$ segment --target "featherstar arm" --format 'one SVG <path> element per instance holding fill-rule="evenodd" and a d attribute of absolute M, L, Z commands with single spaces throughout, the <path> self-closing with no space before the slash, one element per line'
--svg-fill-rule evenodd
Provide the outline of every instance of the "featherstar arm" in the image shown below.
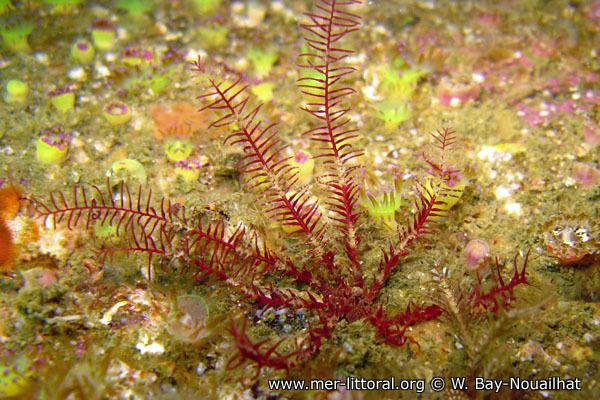
<path fill-rule="evenodd" d="M 229 144 L 241 146 L 244 152 L 241 169 L 250 177 L 250 186 L 264 188 L 268 199 L 268 213 L 276 218 L 280 223 L 293 229 L 293 233 L 301 233 L 306 236 L 315 253 L 322 254 L 322 240 L 326 225 L 322 223 L 318 203 L 312 199 L 306 188 L 298 189 L 294 188 L 297 178 L 292 166 L 287 162 L 289 158 L 284 156 L 286 146 L 280 143 L 274 123 L 263 127 L 262 121 L 257 120 L 257 115 L 261 107 L 260 105 L 247 112 L 245 110 L 250 98 L 246 93 L 247 86 L 241 84 L 241 78 L 232 84 L 220 84 L 210 79 L 211 91 L 199 97 L 199 99 L 209 98 L 210 103 L 200 110 L 210 109 L 225 113 L 212 123 L 211 127 L 230 127 L 234 130 L 224 141 Z M 198 61 L 196 68 L 200 72 L 201 67 Z"/>
<path fill-rule="evenodd" d="M 341 81 L 356 70 L 342 63 L 352 52 L 339 46 L 338 42 L 348 34 L 358 30 L 360 25 L 360 17 L 345 10 L 347 6 L 361 3 L 356 0 L 339 1 L 335 0 L 321 0 L 316 2 L 315 11 L 306 15 L 310 21 L 301 27 L 309 34 L 304 39 L 310 51 L 300 55 L 305 61 L 299 66 L 311 72 L 311 76 L 300 77 L 300 89 L 311 99 L 302 109 L 318 120 L 318 126 L 304 133 L 321 146 L 317 157 L 325 160 L 328 170 L 321 180 L 329 189 L 329 200 L 326 204 L 336 217 L 332 218 L 338 223 L 338 228 L 344 237 L 345 252 L 350 262 L 350 267 L 357 283 L 361 282 L 360 262 L 358 254 L 359 238 L 356 231 L 356 224 L 360 214 L 356 212 L 358 187 L 352 174 L 356 167 L 349 166 L 349 161 L 363 154 L 361 151 L 353 149 L 351 142 L 358 137 L 357 130 L 349 127 L 350 120 L 347 115 L 351 109 L 341 104 L 344 98 L 355 93 L 354 89 L 342 86 Z"/>

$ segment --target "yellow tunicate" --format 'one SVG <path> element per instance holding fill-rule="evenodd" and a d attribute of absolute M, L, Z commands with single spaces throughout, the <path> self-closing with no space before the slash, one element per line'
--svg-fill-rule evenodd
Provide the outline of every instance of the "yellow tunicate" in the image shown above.
<path fill-rule="evenodd" d="M 290 160 L 289 163 L 294 169 L 297 173 L 298 184 L 303 185 L 307 185 L 312 179 L 315 166 L 315 160 L 309 152 L 301 150 L 303 151 L 296 151 L 293 156 Z"/>
<path fill-rule="evenodd" d="M 33 373 L 30 363 L 25 357 L 20 357 L 14 361 L 11 366 L 4 367 L 4 372 L 0 373 L 0 399 L 16 398 L 25 394 L 30 386 Z"/>
<path fill-rule="evenodd" d="M 526 151 L 526 146 L 520 143 L 501 143 L 494 146 L 495 149 L 501 152 L 505 152 L 509 153 L 514 154 L 522 153 Z"/>
<path fill-rule="evenodd" d="M 462 196 L 465 188 L 465 184 L 464 179 L 460 179 L 451 186 L 445 182 L 432 177 L 427 179 L 424 184 L 422 194 L 427 200 L 431 200 L 432 195 L 435 195 L 435 199 L 439 202 L 436 208 L 447 211 L 454 207 Z M 438 220 L 442 217 L 433 217 L 433 220 Z"/>
<path fill-rule="evenodd" d="M 395 213 L 401 208 L 401 196 L 395 191 L 390 192 L 387 192 L 380 196 L 376 197 L 370 194 L 364 193 L 361 196 L 359 200 L 359 205 L 365 208 L 370 216 L 375 222 L 384 224 L 386 226 L 392 229 L 396 227 Z"/>

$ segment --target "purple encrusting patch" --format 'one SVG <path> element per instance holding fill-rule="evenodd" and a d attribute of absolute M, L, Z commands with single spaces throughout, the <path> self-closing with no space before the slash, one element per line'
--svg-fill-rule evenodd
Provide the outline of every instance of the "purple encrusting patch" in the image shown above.
<path fill-rule="evenodd" d="M 42 134 L 41 139 L 43 142 L 62 151 L 66 149 L 68 144 L 70 141 L 70 137 L 64 132 L 60 126 L 55 126 L 51 128 L 42 129 L 41 134 Z"/>
<path fill-rule="evenodd" d="M 294 156 L 294 160 L 299 164 L 303 164 L 309 160 L 310 159 L 309 155 L 303 152 L 296 152 Z"/>
<path fill-rule="evenodd" d="M 106 106 L 104 111 L 108 114 L 111 115 L 117 116 L 118 115 L 123 115 L 127 113 L 128 112 L 128 108 L 126 104 L 119 102 L 111 102 Z"/>
<path fill-rule="evenodd" d="M 196 169 L 201 170 L 203 166 L 198 160 L 190 159 L 186 159 L 177 162 L 174 164 L 176 168 L 177 167 L 185 169 L 190 170 Z"/>
<path fill-rule="evenodd" d="M 51 97 L 55 97 L 63 94 L 75 92 L 76 88 L 74 85 L 66 85 L 55 89 L 48 92 L 48 96 Z"/>

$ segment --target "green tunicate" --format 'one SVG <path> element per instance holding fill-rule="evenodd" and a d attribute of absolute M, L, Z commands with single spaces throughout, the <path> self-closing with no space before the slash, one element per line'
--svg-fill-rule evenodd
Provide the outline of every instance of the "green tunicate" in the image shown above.
<path fill-rule="evenodd" d="M 27 22 L 23 22 L 19 24 L 11 26 L 5 26 L 0 29 L 0 35 L 3 40 L 4 46 L 14 52 L 18 52 L 27 53 L 31 51 L 28 41 L 28 37 L 33 30 L 33 25 Z"/>
<path fill-rule="evenodd" d="M 111 177 L 116 181 L 124 181 L 130 184 L 135 183 L 143 186 L 146 182 L 146 174 L 144 166 L 138 161 L 134 159 L 123 159 L 115 162 L 111 165 Z"/>
<path fill-rule="evenodd" d="M 59 111 L 64 114 L 74 109 L 75 101 L 75 93 L 71 92 L 68 92 L 57 95 L 51 97 L 51 102 L 54 107 Z"/>
<path fill-rule="evenodd" d="M 527 149 L 526 146 L 520 143 L 514 143 L 510 142 L 506 143 L 500 143 L 492 147 L 501 152 L 505 152 L 513 154 L 518 154 L 525 153 Z"/>
<path fill-rule="evenodd" d="M 6 84 L 5 101 L 10 104 L 18 104 L 22 105 L 27 103 L 27 97 L 29 92 L 29 88 L 26 82 L 18 80 L 9 80 Z"/>
<path fill-rule="evenodd" d="M 276 85 L 272 82 L 266 82 L 259 84 L 252 87 L 251 91 L 261 102 L 265 103 L 271 101 L 273 98 L 273 91 Z"/>
<path fill-rule="evenodd" d="M 89 41 L 82 39 L 73 44 L 71 48 L 71 58 L 75 61 L 82 64 L 89 64 L 93 61 L 95 54 L 95 49 Z"/>
<path fill-rule="evenodd" d="M 400 70 L 393 62 L 392 64 L 384 66 L 380 74 L 380 80 L 379 89 L 382 93 L 383 96 L 389 99 L 403 99 L 405 100 L 411 98 L 415 90 L 416 90 L 418 81 L 426 74 L 424 71 L 413 69 Z"/>
<path fill-rule="evenodd" d="M 181 161 L 187 159 L 191 154 L 193 150 L 193 145 L 187 140 L 176 139 L 166 141 L 164 148 L 165 153 L 170 161 L 175 162 Z"/>
<path fill-rule="evenodd" d="M 197 12 L 202 15 L 209 15 L 213 14 L 217 11 L 221 4 L 223 0 L 191 0 L 192 3 Z"/>
<path fill-rule="evenodd" d="M 116 223 L 111 225 L 109 217 L 103 224 L 101 220 L 96 221 L 93 226 L 93 231 L 95 236 L 100 239 L 104 239 L 104 240 L 117 237 L 117 228 Z"/>
<path fill-rule="evenodd" d="M 129 15 L 134 16 L 140 16 L 146 13 L 151 11 L 154 7 L 153 1 L 149 0 L 118 0 L 114 6 L 119 10 L 126 11 Z"/>
<path fill-rule="evenodd" d="M 201 43 L 201 46 L 206 49 L 211 50 L 217 49 L 227 45 L 229 32 L 229 28 L 224 26 L 220 26 L 218 27 L 202 27 L 197 30 L 197 36 Z"/>
<path fill-rule="evenodd" d="M 153 94 L 159 94 L 161 93 L 168 88 L 171 82 L 167 76 L 160 74 L 154 74 L 150 80 L 150 88 Z"/>
<path fill-rule="evenodd" d="M 180 177 L 184 182 L 188 183 L 192 183 L 197 181 L 200 175 L 200 169 L 196 168 L 193 169 L 180 167 L 176 166 L 174 170 L 174 172 L 176 177 Z"/>
<path fill-rule="evenodd" d="M 45 141 L 40 137 L 36 142 L 36 158 L 38 162 L 45 164 L 59 164 L 66 159 L 68 151 L 68 146 L 63 142 L 62 146 L 50 144 Z"/>
<path fill-rule="evenodd" d="M 106 105 L 103 111 L 103 116 L 111 125 L 116 126 L 124 124 L 130 121 L 131 117 L 131 111 L 129 107 L 125 104 L 118 101 L 114 101 Z"/>
<path fill-rule="evenodd" d="M 362 194 L 358 204 L 365 208 L 370 216 L 375 222 L 382 223 L 386 226 L 392 229 L 396 227 L 395 213 L 400 209 L 402 201 L 400 195 L 395 191 L 385 193 L 378 197 L 365 193 Z"/>
<path fill-rule="evenodd" d="M 410 118 L 411 114 L 409 107 L 403 102 L 399 100 L 400 101 L 386 101 L 377 105 L 376 106 L 377 110 L 376 117 L 385 123 L 385 127 L 389 130 L 396 129 L 401 123 L 406 121 Z"/>
<path fill-rule="evenodd" d="M 13 4 L 12 6 L 11 0 L 0 0 L 0 15 L 4 14 L 12 10 L 13 8 Z"/>
<path fill-rule="evenodd" d="M 73 12 L 77 6 L 81 4 L 83 0 L 44 0 L 44 3 L 52 7 L 52 13 L 59 14 L 64 14 Z"/>
<path fill-rule="evenodd" d="M 271 49 L 266 49 L 266 50 L 255 48 L 250 48 L 247 53 L 248 58 L 252 64 L 255 74 L 257 78 L 261 79 L 267 76 L 271 71 L 274 65 L 277 61 L 279 57 L 275 50 Z"/>
<path fill-rule="evenodd" d="M 32 383 L 31 380 L 34 371 L 31 367 L 31 362 L 23 356 L 13 359 L 11 365 L 6 365 L 6 363 L 0 367 L 0 399 L 19 398 L 27 392 Z"/>
<path fill-rule="evenodd" d="M 131 76 L 122 83 L 122 87 L 131 93 L 140 93 L 150 91 L 154 96 L 162 93 L 170 87 L 172 81 L 171 76 L 175 73 L 175 69 L 160 74 L 156 73 L 149 76 L 145 74 L 142 76 Z"/>
<path fill-rule="evenodd" d="M 121 59 L 121 61 L 125 66 L 129 67 L 133 67 L 141 69 L 144 69 L 151 65 L 152 61 L 150 58 L 150 60 L 143 57 L 139 55 L 133 55 L 131 56 L 126 56 Z"/>
<path fill-rule="evenodd" d="M 114 46 L 116 42 L 116 34 L 113 30 L 97 29 L 92 29 L 92 37 L 94 44 L 98 49 L 102 51 L 106 51 L 111 50 Z"/>

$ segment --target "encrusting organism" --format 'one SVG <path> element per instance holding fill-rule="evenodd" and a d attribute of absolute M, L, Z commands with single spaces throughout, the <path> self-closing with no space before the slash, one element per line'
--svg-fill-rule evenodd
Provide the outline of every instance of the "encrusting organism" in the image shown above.
<path fill-rule="evenodd" d="M 287 309 L 291 312 L 304 311 L 307 328 L 275 340 L 254 341 L 247 332 L 248 322 L 232 320 L 230 330 L 239 352 L 230 361 L 230 367 L 253 362 L 258 375 L 263 368 L 289 371 L 300 367 L 313 358 L 342 322 L 363 321 L 373 326 L 380 341 L 393 347 L 418 342 L 407 334 L 407 328 L 441 317 L 443 307 L 413 299 L 403 311 L 391 315 L 379 301 L 379 295 L 405 256 L 411 254 L 416 243 L 432 233 L 464 190 L 464 185 L 456 184 L 461 171 L 448 162 L 448 155 L 457 138 L 451 128 L 437 130 L 432 135 L 438 154 L 426 156 L 430 174 L 424 182 L 416 185 L 413 215 L 407 223 L 399 224 L 382 253 L 376 268 L 365 268 L 362 214 L 359 207 L 361 158 L 364 152 L 354 146 L 360 133 L 352 125 L 345 99 L 356 91 L 343 83 L 356 69 L 345 63 L 352 51 L 342 47 L 341 42 L 349 34 L 359 29 L 361 19 L 349 10 L 358 0 L 318 0 L 303 26 L 308 51 L 301 55 L 300 68 L 307 72 L 299 79 L 300 89 L 309 99 L 302 109 L 314 119 L 316 125 L 303 134 L 317 144 L 310 152 L 319 163 L 315 166 L 313 187 L 299 175 L 299 170 L 292 160 L 293 154 L 279 136 L 274 123 L 265 123 L 260 118 L 261 105 L 253 105 L 244 79 L 229 72 L 219 80 L 206 74 L 215 69 L 198 59 L 193 68 L 210 88 L 199 97 L 204 109 L 217 114 L 210 127 L 229 130 L 224 142 L 244 151 L 239 167 L 252 194 L 261 199 L 264 213 L 288 234 L 289 248 L 300 248 L 297 252 L 271 246 L 271 242 L 246 226 L 224 218 L 215 220 L 201 214 L 189 215 L 184 206 L 161 199 L 158 205 L 153 202 L 151 190 L 132 192 L 126 184 L 107 185 L 108 194 L 95 186 L 90 189 L 75 187 L 70 198 L 62 193 L 50 196 L 50 202 L 32 201 L 36 212 L 47 223 L 91 227 L 96 224 L 113 226 L 117 235 L 126 240 L 125 246 L 108 250 L 148 254 L 150 273 L 153 260 L 178 261 L 194 272 L 196 280 L 228 287 L 241 298 L 259 308 Z M 480 307 L 506 306 L 515 286 L 525 282 L 524 266 L 515 279 L 489 292 L 473 294 Z"/>
<path fill-rule="evenodd" d="M 19 188 L 13 185 L 8 186 L 0 189 L 0 271 L 9 270 L 13 268 L 13 262 L 16 254 L 16 250 L 14 244 L 14 240 L 13 233 L 8 224 L 8 221 L 12 219 L 18 213 L 20 206 L 20 202 L 21 192 Z"/>

